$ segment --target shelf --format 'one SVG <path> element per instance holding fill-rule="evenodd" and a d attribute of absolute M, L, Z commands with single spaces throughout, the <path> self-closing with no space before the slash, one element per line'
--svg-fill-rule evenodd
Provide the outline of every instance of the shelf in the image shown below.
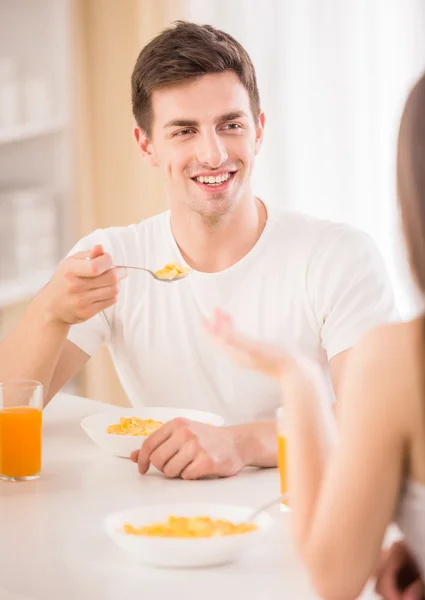
<path fill-rule="evenodd" d="M 53 274 L 53 270 L 48 270 L 44 271 L 41 271 L 33 275 L 14 280 L 0 280 L 0 309 L 29 300 L 47 283 Z"/>
<path fill-rule="evenodd" d="M 52 119 L 44 122 L 26 123 L 5 129 L 0 129 L 0 145 L 28 140 L 58 132 L 64 129 L 64 121 L 60 119 Z"/>

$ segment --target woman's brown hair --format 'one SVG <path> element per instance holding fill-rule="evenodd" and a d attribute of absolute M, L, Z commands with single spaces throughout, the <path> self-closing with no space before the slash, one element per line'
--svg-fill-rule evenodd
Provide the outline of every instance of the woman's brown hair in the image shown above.
<path fill-rule="evenodd" d="M 399 134 L 397 162 L 397 176 L 398 198 L 401 213 L 402 225 L 412 272 L 421 293 L 425 298 L 425 73 L 411 91 L 407 100 L 401 121 Z"/>

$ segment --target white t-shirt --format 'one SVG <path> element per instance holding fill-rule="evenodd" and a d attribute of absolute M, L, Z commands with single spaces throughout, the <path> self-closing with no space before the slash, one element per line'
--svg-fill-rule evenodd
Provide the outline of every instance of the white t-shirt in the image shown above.
<path fill-rule="evenodd" d="M 278 384 L 263 375 L 238 366 L 209 339 L 202 326 L 202 317 L 210 317 L 214 308 L 218 306 L 232 315 L 239 330 L 253 337 L 299 348 L 328 368 L 328 361 L 341 352 L 351 347 L 367 329 L 396 317 L 393 295 L 383 261 L 373 242 L 366 234 L 348 226 L 315 219 L 297 213 L 268 210 L 268 219 L 262 235 L 251 251 L 240 261 L 226 270 L 215 273 L 193 272 L 179 283 L 167 284 L 156 281 L 147 273 L 131 271 L 122 282 L 117 304 L 84 323 L 72 326 L 68 338 L 91 356 L 106 342 L 112 356 L 121 384 L 133 406 L 165 406 L 201 409 L 221 414 L 229 424 L 274 418 L 281 399 Z M 170 213 L 168 211 L 136 224 L 96 231 L 80 241 L 71 253 L 92 248 L 96 244 L 102 244 L 106 252 L 111 253 L 115 265 L 145 266 L 155 270 L 174 260 L 185 264 L 171 231 Z"/>

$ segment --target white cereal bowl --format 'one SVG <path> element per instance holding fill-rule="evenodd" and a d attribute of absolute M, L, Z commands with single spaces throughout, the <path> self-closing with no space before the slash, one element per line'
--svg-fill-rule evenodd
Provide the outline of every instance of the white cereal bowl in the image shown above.
<path fill-rule="evenodd" d="M 120 417 L 129 417 L 133 416 L 143 419 L 152 419 L 157 421 L 166 422 L 178 417 L 182 417 L 186 419 L 218 426 L 224 425 L 224 419 L 218 415 L 202 411 L 188 409 L 153 407 L 144 407 L 142 408 L 124 408 L 96 414 L 90 416 L 83 419 L 80 424 L 87 435 L 103 450 L 113 455 L 121 457 L 129 458 L 132 452 L 140 449 L 143 443 L 147 438 L 144 436 L 131 436 L 105 433 L 107 426 L 119 422 Z"/>
<path fill-rule="evenodd" d="M 252 521 L 258 526 L 255 531 L 232 535 L 207 538 L 166 538 L 130 535 L 122 532 L 123 524 L 128 523 L 137 526 L 166 521 L 170 515 L 190 517 L 199 516 L 208 516 L 214 519 L 222 519 L 237 523 L 243 522 L 252 513 L 252 509 L 246 506 L 206 503 L 170 503 L 144 506 L 112 514 L 104 520 L 104 528 L 107 534 L 121 549 L 135 560 L 155 567 L 172 568 L 195 568 L 215 566 L 233 562 L 257 543 L 272 526 L 273 520 L 268 513 L 262 512 Z"/>

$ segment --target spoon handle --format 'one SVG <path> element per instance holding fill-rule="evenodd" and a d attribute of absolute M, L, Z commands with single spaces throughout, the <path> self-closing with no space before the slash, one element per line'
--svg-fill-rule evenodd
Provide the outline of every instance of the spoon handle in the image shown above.
<path fill-rule="evenodd" d="M 149 269 L 141 267 L 136 266 L 122 265 L 113 265 L 110 270 L 115 269 L 130 269 L 141 270 L 149 273 L 154 276 L 155 275 L 153 271 Z M 89 261 L 92 260 L 91 257 L 87 256 L 86 255 L 85 260 Z"/>
<path fill-rule="evenodd" d="M 250 516 L 248 520 L 248 521 L 252 521 L 258 514 L 277 504 L 279 504 L 287 499 L 287 494 L 282 494 L 284 495 L 280 495 L 272 500 L 271 500 L 264 504 L 253 512 Z"/>
<path fill-rule="evenodd" d="M 145 271 L 151 274 L 154 274 L 152 273 L 154 272 L 149 269 L 141 267 L 124 265 L 114 265 L 113 268 L 126 269 L 132 269 Z"/>

